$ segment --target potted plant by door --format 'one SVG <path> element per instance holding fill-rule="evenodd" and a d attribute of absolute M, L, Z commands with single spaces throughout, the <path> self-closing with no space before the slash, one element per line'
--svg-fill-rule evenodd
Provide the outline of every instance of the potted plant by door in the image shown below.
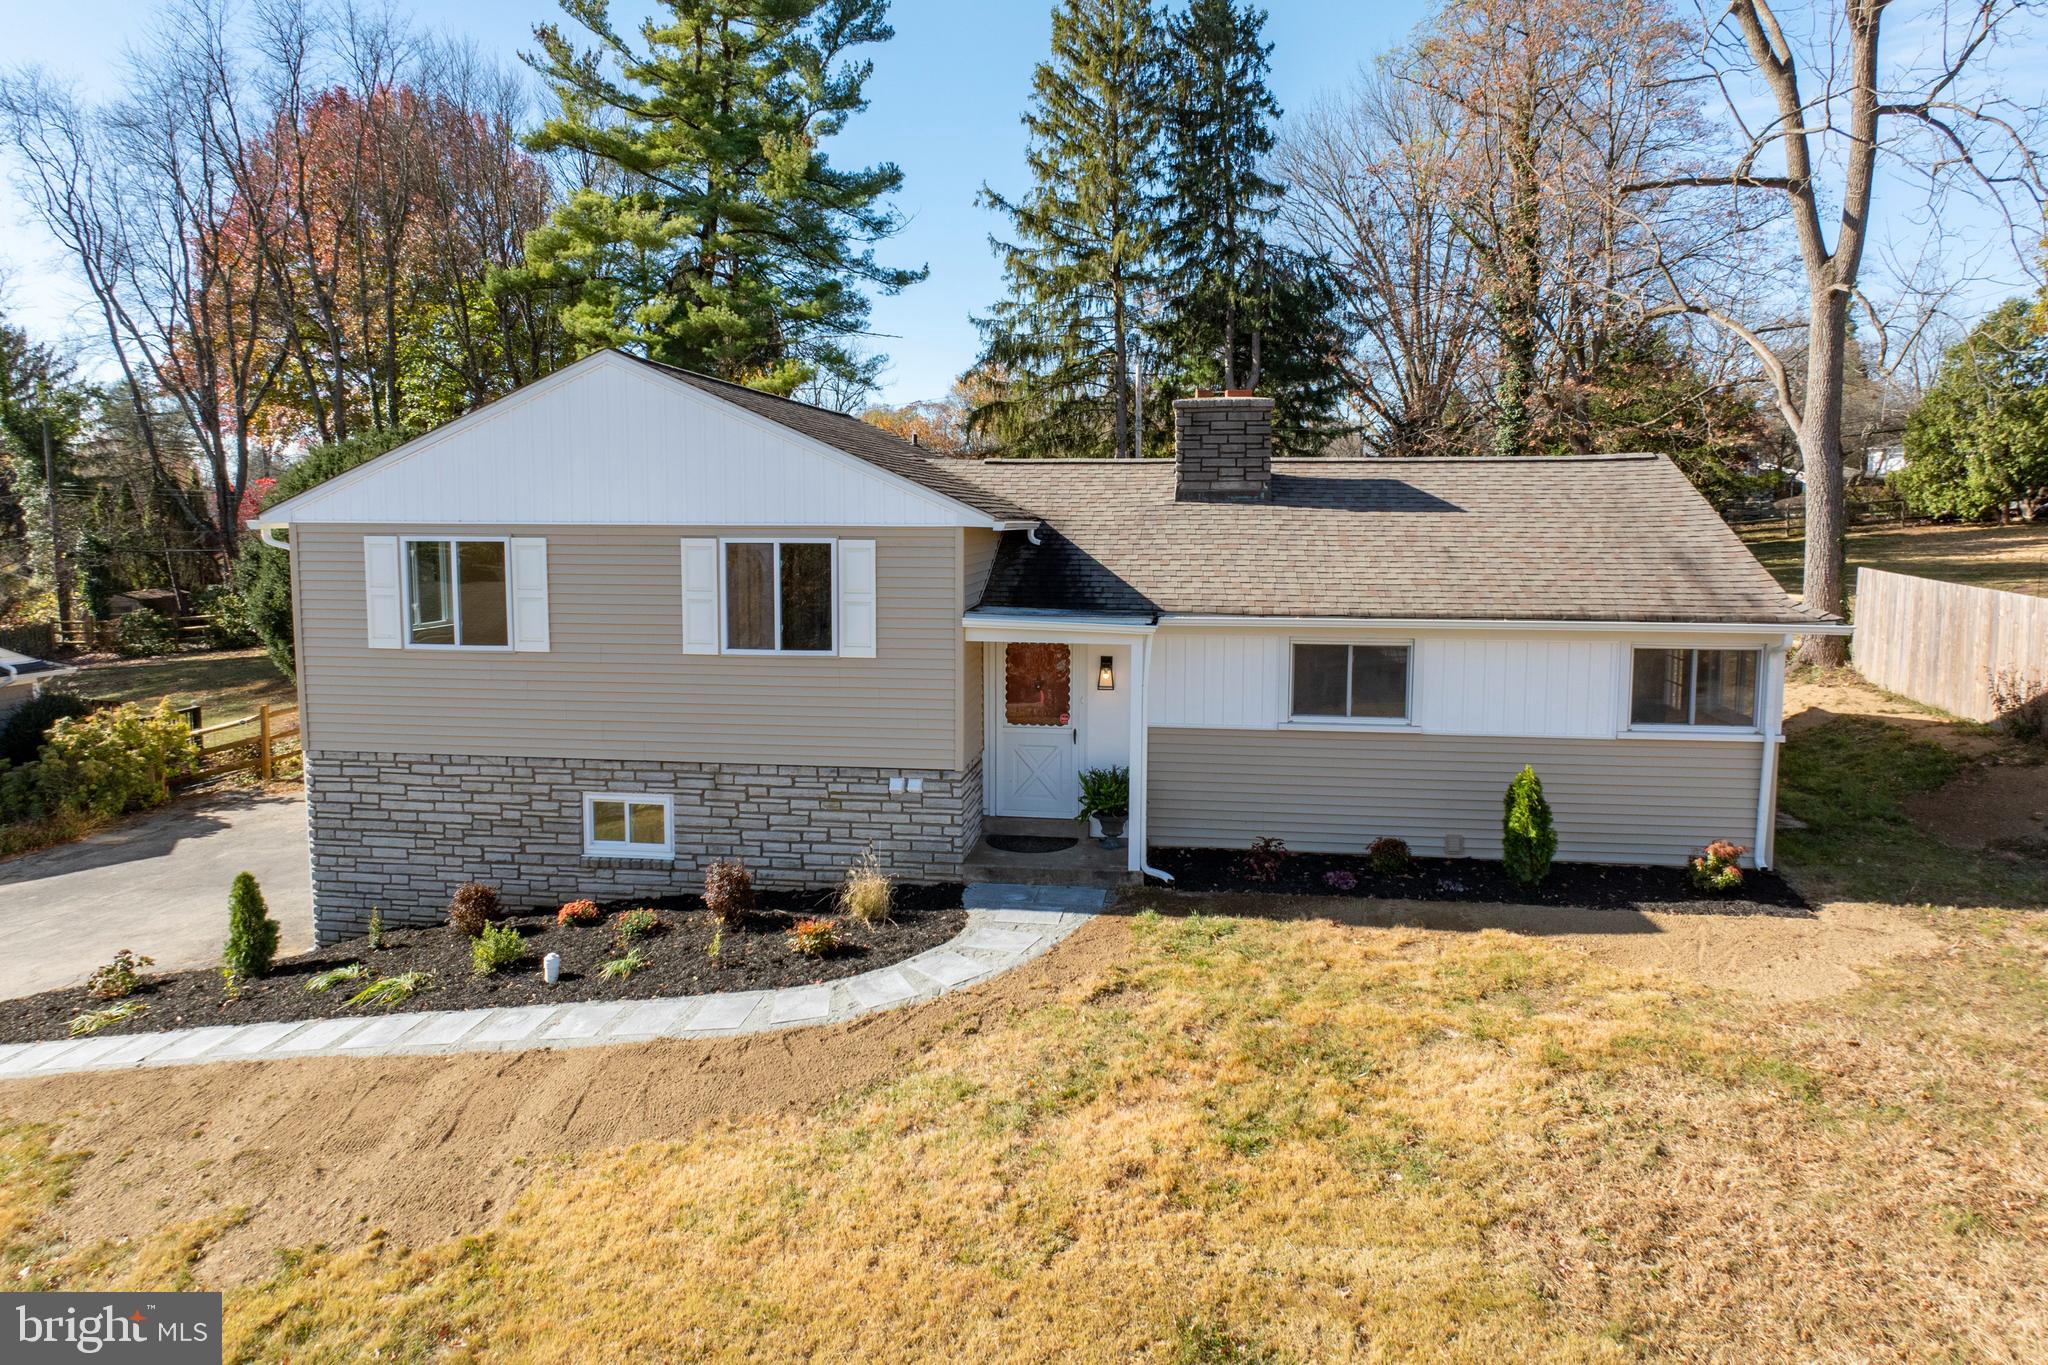
<path fill-rule="evenodd" d="M 1085 769 L 1079 774 L 1081 818 L 1085 820 L 1092 816 L 1102 831 L 1100 843 L 1103 848 L 1122 848 L 1128 813 L 1129 793 L 1129 771 L 1123 767 Z"/>

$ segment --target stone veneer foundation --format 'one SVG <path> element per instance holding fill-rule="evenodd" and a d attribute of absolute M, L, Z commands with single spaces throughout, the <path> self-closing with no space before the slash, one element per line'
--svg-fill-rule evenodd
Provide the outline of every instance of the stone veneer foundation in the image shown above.
<path fill-rule="evenodd" d="M 958 771 L 315 751 L 306 758 L 316 940 L 325 943 L 365 931 L 373 906 L 393 925 L 440 923 L 452 889 L 468 879 L 492 883 L 510 906 L 532 909 L 586 896 L 597 899 L 694 892 L 707 862 L 723 856 L 744 859 L 761 887 L 825 886 L 837 882 L 851 861 L 871 846 L 892 875 L 918 881 L 954 880 L 980 834 L 982 803 L 980 764 Z M 673 795 L 676 855 L 673 861 L 586 857 L 583 851 L 582 804 L 586 791 Z M 890 793 L 889 781 L 922 777 L 922 793 Z"/>

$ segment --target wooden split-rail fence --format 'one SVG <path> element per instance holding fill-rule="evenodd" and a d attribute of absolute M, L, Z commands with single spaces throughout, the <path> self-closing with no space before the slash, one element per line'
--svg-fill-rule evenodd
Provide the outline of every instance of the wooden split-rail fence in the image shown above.
<path fill-rule="evenodd" d="M 280 768 L 300 766 L 298 707 L 276 706 L 261 703 L 254 714 L 233 720 L 203 725 L 199 706 L 184 710 L 200 760 L 198 767 L 173 784 L 180 787 L 196 785 L 238 773 L 253 771 L 259 780 L 267 782 L 280 775 Z"/>

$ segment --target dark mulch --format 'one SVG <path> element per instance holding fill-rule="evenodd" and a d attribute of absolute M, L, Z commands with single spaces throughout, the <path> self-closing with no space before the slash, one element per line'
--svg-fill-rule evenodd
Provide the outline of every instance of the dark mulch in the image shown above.
<path fill-rule="evenodd" d="M 1377 875 L 1363 856 L 1307 853 L 1288 853 L 1271 880 L 1257 880 L 1243 850 L 1158 848 L 1151 851 L 1151 864 L 1175 877 L 1174 889 L 1199 892 L 1238 892 L 1504 904 L 1569 906 L 1613 910 L 1652 910 L 1677 913 L 1807 915 L 1811 909 L 1797 891 L 1775 872 L 1745 869 L 1741 889 L 1728 895 L 1705 895 L 1694 887 L 1685 868 L 1628 866 L 1557 862 L 1537 888 L 1525 888 L 1511 879 L 1502 863 L 1475 859 L 1415 858 L 1406 874 Z M 1357 883 L 1346 891 L 1324 880 L 1328 873 L 1348 873 Z"/>
<path fill-rule="evenodd" d="M 270 976 L 246 986 L 236 1001 L 227 1001 L 217 970 L 147 973 L 148 983 L 135 997 L 149 1009 L 99 1031 L 108 1035 L 189 1027 L 382 1014 L 381 1007 L 346 1003 L 370 979 L 421 970 L 432 974 L 433 985 L 390 1011 L 452 1010 L 693 995 L 824 983 L 901 961 L 956 937 L 966 925 L 960 884 L 897 887 L 892 922 L 871 928 L 841 920 L 842 948 L 821 960 L 797 955 L 783 935 L 800 918 L 832 915 L 830 892 L 763 892 L 745 925 L 724 931 L 716 966 L 706 953 L 715 927 L 697 895 L 605 903 L 605 920 L 588 927 L 558 927 L 552 911 L 509 914 L 501 922 L 517 928 L 527 942 L 527 960 L 498 974 L 479 977 L 473 973 L 470 942 L 446 926 L 389 929 L 383 949 L 374 951 L 359 937 L 278 962 Z M 110 1005 L 74 988 L 0 1003 L 0 1043 L 63 1038 L 74 1015 Z M 662 927 L 638 944 L 649 964 L 622 982 L 599 976 L 600 964 L 618 955 L 612 921 L 622 911 L 641 907 L 656 909 Z M 319 993 L 305 990 L 306 981 L 325 970 L 357 962 L 369 967 L 370 977 Z M 552 950 L 562 956 L 562 980 L 551 988 L 540 979 L 541 958 Z"/>

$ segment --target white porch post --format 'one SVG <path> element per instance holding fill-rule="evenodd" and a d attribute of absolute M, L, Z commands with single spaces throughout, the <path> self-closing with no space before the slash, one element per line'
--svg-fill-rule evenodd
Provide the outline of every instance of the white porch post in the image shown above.
<path fill-rule="evenodd" d="M 1130 727 L 1129 750 L 1129 810 L 1127 824 L 1127 869 L 1142 874 L 1147 851 L 1149 758 L 1147 713 L 1149 688 L 1148 673 L 1150 637 L 1134 639 L 1131 646 L 1131 692 L 1128 708 Z"/>

